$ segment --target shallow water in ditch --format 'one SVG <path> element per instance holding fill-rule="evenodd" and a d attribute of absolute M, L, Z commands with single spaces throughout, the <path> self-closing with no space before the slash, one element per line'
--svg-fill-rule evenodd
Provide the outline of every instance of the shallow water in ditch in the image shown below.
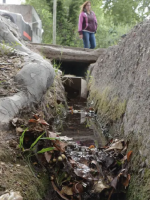
<path fill-rule="evenodd" d="M 104 146 L 107 142 L 107 141 L 100 128 L 98 128 L 96 121 L 96 115 L 94 112 L 88 111 L 90 110 L 86 108 L 86 101 L 85 99 L 77 98 L 73 98 L 75 99 L 70 99 L 69 103 L 68 101 L 68 105 L 69 109 L 71 106 L 73 109 L 72 111 L 68 109 L 68 111 L 66 117 L 60 122 L 59 118 L 55 120 L 54 125 L 57 127 L 59 127 L 59 131 L 61 132 L 61 136 L 65 136 L 70 137 L 76 142 L 84 146 L 88 146 L 93 145 L 97 147 L 99 147 Z M 61 124 L 59 123 L 62 123 L 61 126 L 57 126 Z"/>

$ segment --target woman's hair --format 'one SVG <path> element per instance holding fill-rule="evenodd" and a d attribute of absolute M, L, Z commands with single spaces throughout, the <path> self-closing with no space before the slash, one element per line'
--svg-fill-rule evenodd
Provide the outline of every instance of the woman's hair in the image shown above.
<path fill-rule="evenodd" d="M 79 12 L 85 12 L 85 8 L 88 3 L 92 4 L 91 3 L 90 1 L 87 1 L 82 4 L 84 5 L 81 5 L 81 11 Z"/>

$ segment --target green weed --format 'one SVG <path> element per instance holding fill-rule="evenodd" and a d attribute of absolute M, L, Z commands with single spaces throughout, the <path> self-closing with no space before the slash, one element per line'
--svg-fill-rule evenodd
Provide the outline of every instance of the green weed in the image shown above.
<path fill-rule="evenodd" d="M 0 55 L 7 55 L 14 52 L 14 51 L 17 46 L 21 46 L 21 44 L 16 42 L 11 42 L 11 44 L 7 43 L 3 40 L 1 44 L 0 42 Z"/>
<path fill-rule="evenodd" d="M 23 152 L 24 150 L 23 144 L 24 140 L 24 136 L 26 132 L 28 129 L 27 127 L 23 132 L 21 136 L 20 137 L 19 147 L 20 147 Z"/>

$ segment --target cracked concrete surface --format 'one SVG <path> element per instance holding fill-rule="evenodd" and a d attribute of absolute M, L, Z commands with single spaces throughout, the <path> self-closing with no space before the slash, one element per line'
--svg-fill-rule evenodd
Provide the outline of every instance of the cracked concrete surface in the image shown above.
<path fill-rule="evenodd" d="M 18 43 L 19 45 L 14 46 L 14 54 L 19 54 L 23 56 L 24 56 L 24 65 L 23 67 L 17 74 L 14 78 L 19 88 L 22 88 L 21 92 L 19 92 L 14 95 L 10 97 L 6 97 L 0 98 L 0 126 L 3 125 L 8 125 L 10 120 L 16 115 L 18 114 L 20 110 L 25 108 L 31 105 L 36 102 L 36 103 L 40 102 L 40 101 L 42 97 L 53 83 L 55 73 L 53 68 L 52 65 L 41 56 L 40 55 L 33 52 L 24 45 L 19 36 L 17 32 L 17 29 L 14 24 L 13 24 L 8 20 L 2 17 L 0 17 L 0 42 L 5 41 L 6 44 L 12 45 L 12 43 Z"/>

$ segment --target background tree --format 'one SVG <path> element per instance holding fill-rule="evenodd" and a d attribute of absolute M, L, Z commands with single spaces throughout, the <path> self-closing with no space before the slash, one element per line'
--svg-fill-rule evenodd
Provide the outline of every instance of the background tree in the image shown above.
<path fill-rule="evenodd" d="M 150 15 L 150 1 L 148 0 L 139 0 L 139 4 L 138 11 L 142 19 L 143 20 L 149 17 Z"/>
<path fill-rule="evenodd" d="M 137 12 L 136 11 L 137 9 L 139 4 L 138 0 L 137 1 L 133 0 L 104 0 L 103 3 L 103 7 L 105 15 L 105 16 L 109 17 L 108 16 L 112 18 L 114 24 L 117 25 L 120 23 L 123 24 L 135 24 L 135 22 L 139 21 L 139 16 Z"/>
<path fill-rule="evenodd" d="M 97 17 L 98 23 L 98 29 L 96 35 L 97 48 L 106 48 L 109 46 L 117 44 L 121 37 L 121 35 L 125 34 L 130 31 L 131 28 L 139 22 L 143 20 L 149 16 L 150 12 L 150 0 L 95 0 L 91 0 L 92 5 L 92 9 L 95 13 Z M 78 22 L 80 10 L 80 6 L 85 0 L 57 0 L 57 44 L 66 46 L 79 47 L 83 47 L 83 42 L 79 39 L 78 30 Z M 44 31 L 43 38 L 43 43 L 52 43 L 52 26 L 53 4 L 53 0 L 26 0 L 26 3 L 32 5 L 36 10 L 40 16 L 43 26 Z"/>

